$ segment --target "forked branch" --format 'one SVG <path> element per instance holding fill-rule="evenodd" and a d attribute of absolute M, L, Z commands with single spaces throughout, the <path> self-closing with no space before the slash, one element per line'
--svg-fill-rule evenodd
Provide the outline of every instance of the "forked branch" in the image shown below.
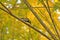
<path fill-rule="evenodd" d="M 4 11 L 5 12 L 6 12 L 13 17 L 17 19 L 25 24 L 29 27 L 33 29 L 39 33 L 44 36 L 48 39 L 51 40 L 51 38 L 43 33 L 43 32 L 40 31 L 36 28 L 30 24 L 26 22 L 20 18 L 16 16 L 7 8 L 0 2 L 0 4 L 6 9 L 4 9 L 0 7 L 0 9 Z"/>

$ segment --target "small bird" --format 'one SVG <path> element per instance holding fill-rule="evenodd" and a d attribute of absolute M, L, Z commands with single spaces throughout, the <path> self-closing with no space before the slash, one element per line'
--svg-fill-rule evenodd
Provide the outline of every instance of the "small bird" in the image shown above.
<path fill-rule="evenodd" d="M 22 20 L 31 24 L 31 21 L 27 18 L 21 18 Z"/>

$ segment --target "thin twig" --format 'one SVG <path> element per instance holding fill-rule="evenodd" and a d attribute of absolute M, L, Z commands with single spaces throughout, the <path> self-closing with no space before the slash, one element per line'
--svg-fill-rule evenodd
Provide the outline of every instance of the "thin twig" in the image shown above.
<path fill-rule="evenodd" d="M 33 29 L 44 36 L 48 39 L 51 40 L 51 38 L 46 35 L 33 26 L 31 24 L 27 23 L 20 18 L 19 18 L 11 13 L 11 11 L 7 8 L 0 2 L 5 9 L 7 9 L 7 11 L 1 8 L 0 9 L 6 12 L 13 17 L 17 19 L 25 24 L 29 27 Z"/>
<path fill-rule="evenodd" d="M 27 9 L 27 7 L 19 7 L 22 9 Z M 46 8 L 44 7 L 31 7 L 34 8 Z M 48 8 L 52 8 L 54 7 L 50 7 Z"/>
<path fill-rule="evenodd" d="M 53 25 L 58 37 L 60 38 L 59 32 L 58 31 L 54 22 L 54 19 L 52 17 L 51 12 L 49 7 L 48 0 L 47 0 L 46 4 L 47 2 L 47 5 L 49 14 L 52 21 Z"/>
<path fill-rule="evenodd" d="M 15 18 L 27 25 L 31 28 L 43 35 L 47 38 L 51 40 L 50 38 L 43 33 L 41 32 L 30 24 L 28 23 L 27 23 L 14 15 L 12 15 L 8 12 L 5 10 L 0 8 L 2 10 L 8 13 Z"/>
<path fill-rule="evenodd" d="M 41 24 L 51 36 L 54 40 L 58 40 L 48 27 L 47 27 L 37 14 L 32 7 L 27 0 L 23 0 L 24 2 L 30 10 L 38 20 Z"/>
<path fill-rule="evenodd" d="M 47 11 L 50 17 L 53 24 L 55 30 L 59 38 L 60 38 L 58 31 L 55 24 L 53 19 L 51 13 L 48 2 L 48 0 L 46 0 L 47 6 L 46 8 L 45 4 L 43 4 Z"/>

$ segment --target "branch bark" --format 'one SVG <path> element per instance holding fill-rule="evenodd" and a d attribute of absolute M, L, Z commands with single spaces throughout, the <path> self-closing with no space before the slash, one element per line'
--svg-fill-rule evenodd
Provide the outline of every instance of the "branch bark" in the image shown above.
<path fill-rule="evenodd" d="M 7 8 L 1 2 L 0 3 L 5 9 L 2 8 L 0 7 L 1 10 L 3 10 L 5 12 L 6 12 L 13 17 L 24 23 L 25 24 L 29 27 L 33 29 L 42 35 L 45 36 L 47 39 L 51 40 L 51 38 L 43 33 L 36 28 L 30 24 L 24 21 L 21 18 L 19 18 L 17 16 L 13 15 L 12 12 Z M 5 10 L 5 9 L 7 9 Z M 6 11 L 7 10 L 7 11 Z"/>
<path fill-rule="evenodd" d="M 23 0 L 24 2 L 30 10 L 38 20 L 41 24 L 51 36 L 54 40 L 58 40 L 56 37 L 50 30 L 44 23 L 39 17 L 35 11 L 34 11 L 32 7 L 27 0 Z"/>
<path fill-rule="evenodd" d="M 48 0 L 47 0 L 46 4 L 47 2 L 48 12 L 49 14 L 52 22 L 55 30 L 57 34 L 57 35 L 60 39 L 60 37 L 59 33 L 54 22 L 54 19 L 52 17 L 51 12 L 49 7 Z"/>
<path fill-rule="evenodd" d="M 48 2 L 48 0 L 46 0 L 47 7 L 44 3 L 44 0 L 42 4 L 43 4 L 47 11 L 51 19 L 54 29 L 57 34 L 57 35 L 60 39 L 60 36 L 56 27 L 55 22 L 54 24 L 54 19 L 52 17 L 50 9 Z"/>

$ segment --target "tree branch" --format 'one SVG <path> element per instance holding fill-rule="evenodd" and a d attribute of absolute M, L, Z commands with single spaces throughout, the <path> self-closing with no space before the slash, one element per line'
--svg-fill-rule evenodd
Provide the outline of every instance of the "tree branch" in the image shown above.
<path fill-rule="evenodd" d="M 32 25 L 24 21 L 22 19 L 17 17 L 17 16 L 13 15 L 10 10 L 7 8 L 0 2 L 1 5 L 4 7 L 6 10 L 4 10 L 3 8 L 0 7 L 0 9 L 6 12 L 13 17 L 24 23 L 25 24 L 29 27 L 33 29 L 42 35 L 45 36 L 48 39 L 51 40 L 52 39 L 37 29 L 38 29 L 31 25 Z M 6 11 L 7 10 L 7 11 Z"/>
<path fill-rule="evenodd" d="M 50 9 L 48 2 L 48 0 L 46 0 L 47 6 L 43 3 L 45 2 L 42 3 L 46 9 L 51 19 L 54 29 L 56 32 L 59 38 L 60 38 L 60 36 L 56 27 L 55 22 L 54 24 L 54 19 L 52 17 Z"/>
<path fill-rule="evenodd" d="M 55 36 L 50 30 L 44 23 L 37 14 L 33 9 L 32 7 L 27 0 L 23 0 L 24 2 L 30 10 L 38 20 L 41 24 L 51 36 L 54 40 L 58 40 Z"/>

